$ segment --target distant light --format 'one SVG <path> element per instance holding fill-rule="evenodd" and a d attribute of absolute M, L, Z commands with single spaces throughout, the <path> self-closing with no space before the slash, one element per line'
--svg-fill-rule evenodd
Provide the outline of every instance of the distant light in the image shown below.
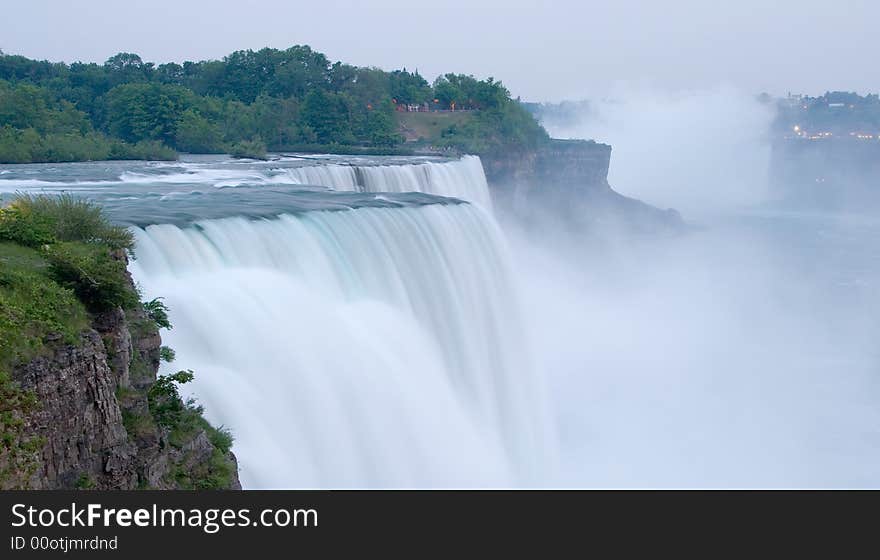
<path fill-rule="evenodd" d="M 799 132 L 800 130 L 800 129 L 799 125 L 795 125 L 793 128 L 793 129 L 795 132 Z"/>

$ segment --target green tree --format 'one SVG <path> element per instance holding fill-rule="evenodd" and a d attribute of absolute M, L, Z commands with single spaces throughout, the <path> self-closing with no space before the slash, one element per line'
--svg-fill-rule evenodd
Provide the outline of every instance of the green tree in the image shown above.
<path fill-rule="evenodd" d="M 223 149 L 222 132 L 218 126 L 204 117 L 194 109 L 190 108 L 183 112 L 177 124 L 174 142 L 176 148 L 181 151 L 195 153 L 221 153 Z"/>
<path fill-rule="evenodd" d="M 312 129 L 318 142 L 347 144 L 353 141 L 351 126 L 351 111 L 348 99 L 342 94 L 337 94 L 320 90 L 313 90 L 304 99 L 300 113 L 303 123 Z"/>
<path fill-rule="evenodd" d="M 171 146 L 175 144 L 178 124 L 185 111 L 195 103 L 195 98 L 191 91 L 180 86 L 140 83 L 119 85 L 107 93 L 107 103 L 105 119 L 107 131 L 127 142 L 138 142 L 142 140 L 157 140 Z"/>

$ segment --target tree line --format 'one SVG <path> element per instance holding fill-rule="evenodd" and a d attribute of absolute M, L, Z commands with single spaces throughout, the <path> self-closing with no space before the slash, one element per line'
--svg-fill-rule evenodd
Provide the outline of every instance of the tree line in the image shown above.
<path fill-rule="evenodd" d="M 430 103 L 434 107 L 476 110 L 467 123 L 444 131 L 440 145 L 476 153 L 533 146 L 545 140 L 547 134 L 498 81 L 457 74 L 442 75 L 431 84 L 416 71 L 379 69 L 334 62 L 308 46 L 299 45 L 284 49 L 238 50 L 220 60 L 158 64 L 143 61 L 136 53 L 118 53 L 103 63 L 56 63 L 0 53 L 0 162 L 74 161 L 92 159 L 171 159 L 179 152 L 208 153 L 246 153 L 290 149 L 305 145 L 393 147 L 402 142 L 394 116 L 395 106 Z"/>

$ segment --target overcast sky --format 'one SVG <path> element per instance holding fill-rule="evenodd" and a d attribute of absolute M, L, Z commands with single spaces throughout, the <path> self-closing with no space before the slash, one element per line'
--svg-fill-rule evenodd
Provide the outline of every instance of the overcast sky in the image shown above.
<path fill-rule="evenodd" d="M 701 89 L 724 85 L 749 91 L 782 94 L 790 91 L 816 94 L 835 89 L 876 92 L 880 87 L 877 63 L 880 53 L 880 0 L 797 1 L 777 0 L 702 1 L 565 1 L 473 0 L 460 2 L 424 1 L 268 0 L 263 2 L 158 0 L 4 0 L 0 50 L 39 59 L 100 61 L 119 51 L 137 52 L 146 60 L 162 62 L 217 58 L 238 49 L 308 44 L 335 60 L 386 68 L 416 68 L 430 80 L 444 72 L 453 71 L 500 78 L 514 93 L 528 100 L 554 100 L 604 96 L 625 88 Z"/>

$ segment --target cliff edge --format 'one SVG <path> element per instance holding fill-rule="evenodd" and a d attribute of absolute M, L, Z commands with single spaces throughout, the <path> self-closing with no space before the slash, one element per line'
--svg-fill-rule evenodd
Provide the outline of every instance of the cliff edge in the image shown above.
<path fill-rule="evenodd" d="M 169 327 L 162 303 L 143 304 L 127 269 L 127 252 L 133 243 L 127 230 L 107 224 L 98 208 L 68 198 L 22 197 L 7 208 L 0 208 L 0 445 L 0 489 L 240 489 L 230 433 L 212 426 L 203 418 L 201 407 L 181 399 L 176 384 L 192 378 L 192 372 L 184 371 L 171 376 L 158 376 L 160 361 L 173 359 L 173 350 L 162 346 L 160 327 Z"/>
<path fill-rule="evenodd" d="M 503 208 L 526 219 L 544 212 L 551 216 L 592 227 L 602 224 L 611 224 L 629 231 L 650 232 L 661 230 L 678 230 L 684 226 L 681 216 L 675 209 L 660 209 L 633 198 L 627 197 L 613 190 L 607 180 L 612 150 L 610 145 L 595 142 L 591 140 L 573 140 L 551 139 L 535 150 L 481 155 L 487 179 L 495 197 Z"/>

